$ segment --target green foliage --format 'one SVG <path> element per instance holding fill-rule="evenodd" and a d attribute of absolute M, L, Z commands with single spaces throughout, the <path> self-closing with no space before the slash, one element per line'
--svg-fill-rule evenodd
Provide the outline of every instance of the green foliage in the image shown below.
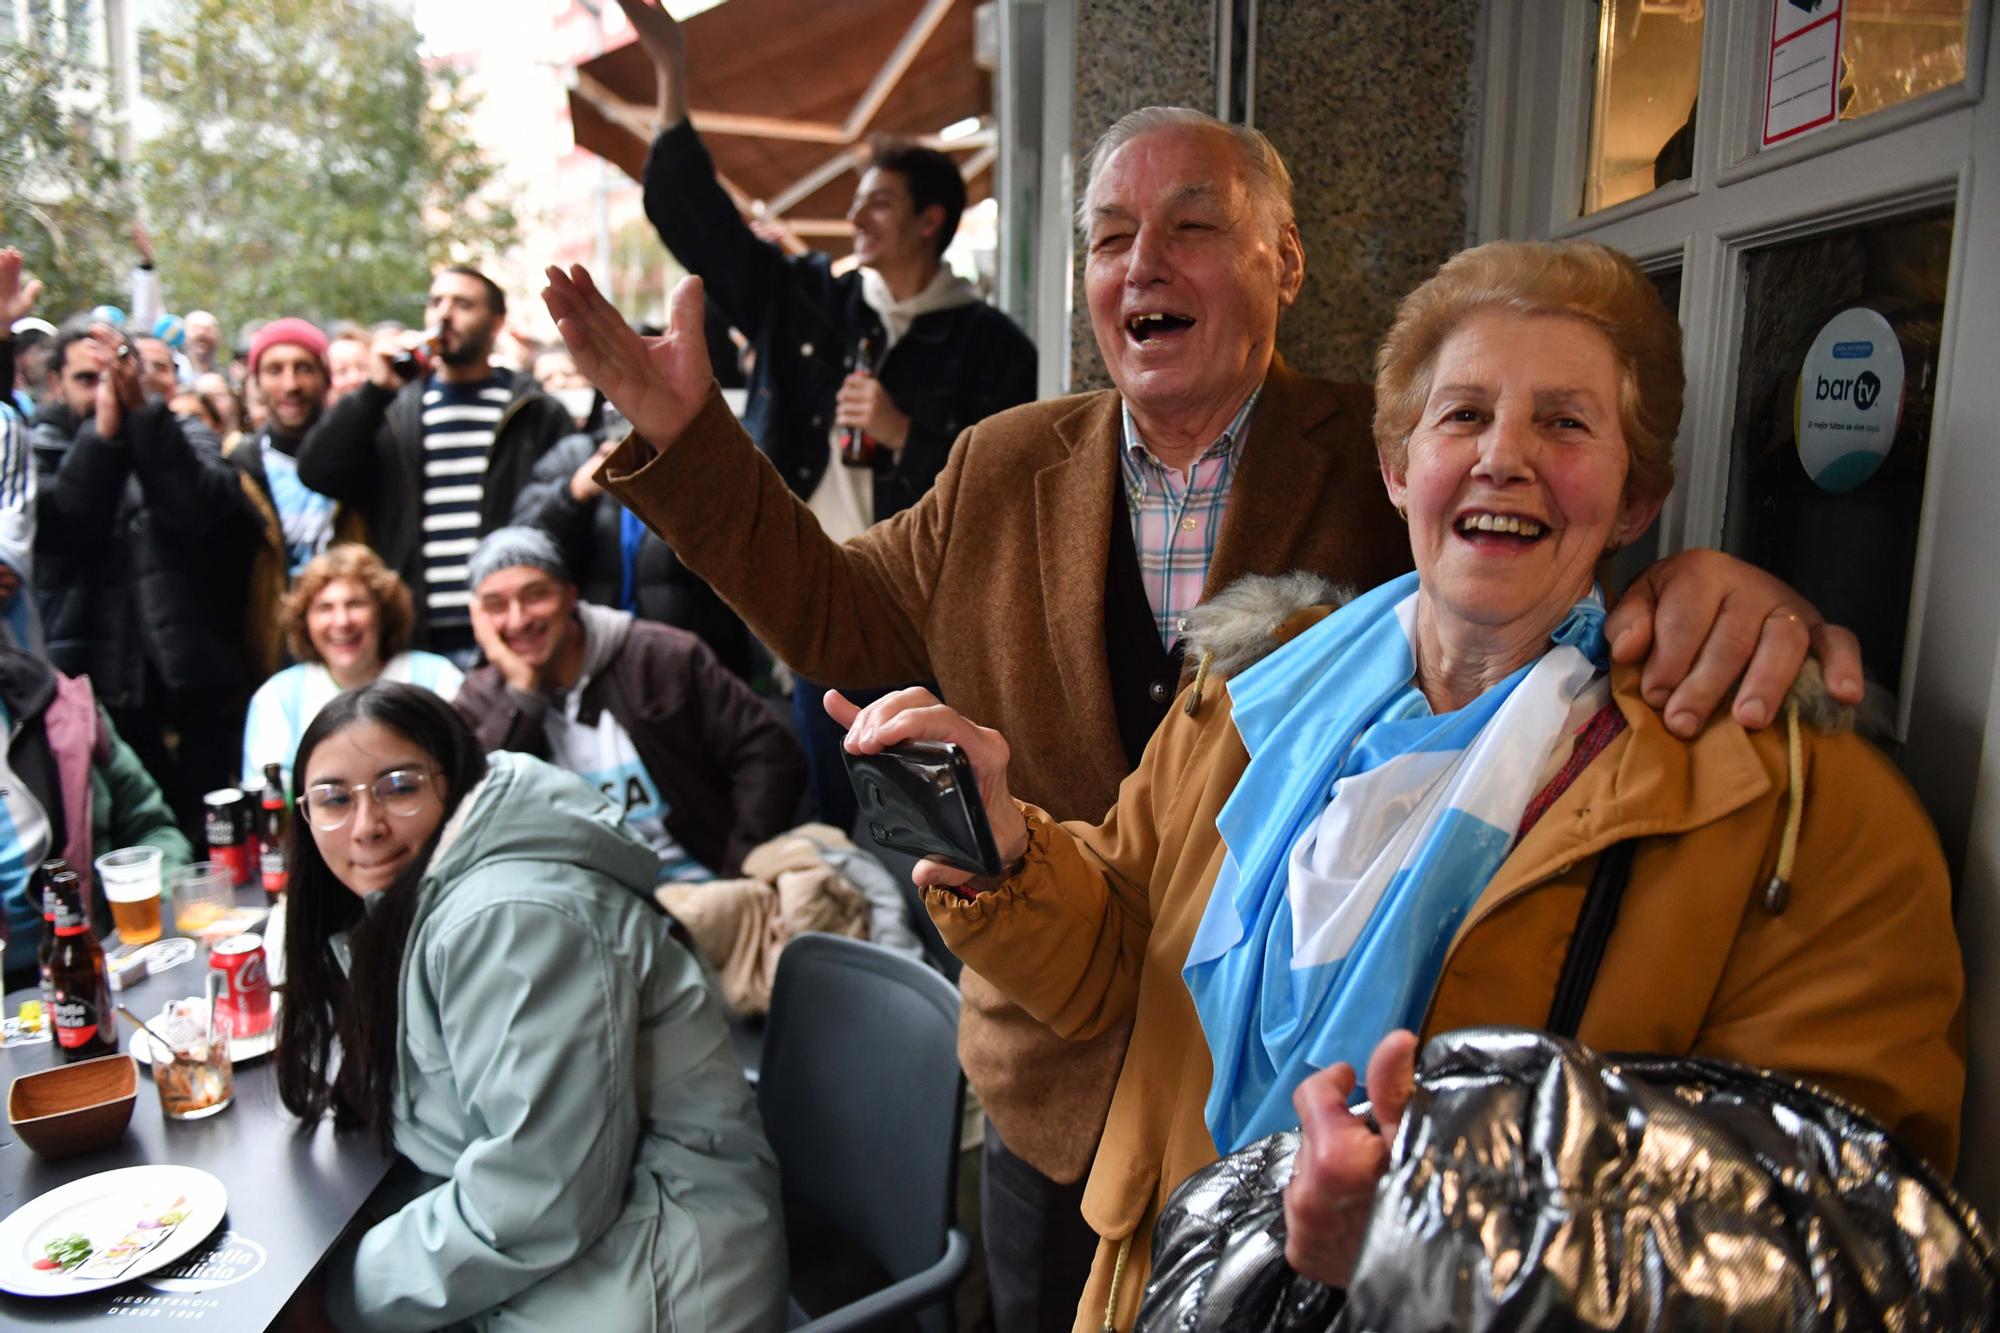
<path fill-rule="evenodd" d="M 0 245 L 11 245 L 23 252 L 25 274 L 43 280 L 46 290 L 36 312 L 54 322 L 103 302 L 124 306 L 129 298 L 130 243 L 124 233 L 135 212 L 104 118 L 84 110 L 99 100 L 91 73 L 39 48 L 0 43 Z"/>
<path fill-rule="evenodd" d="M 408 18 L 370 0 L 181 0 L 146 38 L 151 57 L 146 90 L 165 110 L 165 126 L 142 149 L 140 174 L 168 304 L 178 310 L 205 305 L 232 328 L 252 319 L 298 314 L 316 320 L 418 318 L 433 267 L 463 257 L 476 262 L 516 242 L 519 222 L 495 188 L 496 167 L 470 141 L 471 96 L 456 70 L 426 70 L 418 52 L 419 34 Z"/>

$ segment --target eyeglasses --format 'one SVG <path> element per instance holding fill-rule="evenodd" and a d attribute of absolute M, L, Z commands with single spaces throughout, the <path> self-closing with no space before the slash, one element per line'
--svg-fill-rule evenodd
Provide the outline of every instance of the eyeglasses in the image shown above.
<path fill-rule="evenodd" d="M 407 818 L 416 815 L 422 806 L 430 774 L 422 769 L 397 769 L 384 774 L 371 782 L 354 784 L 322 783 L 309 785 L 297 802 L 314 829 L 331 832 L 343 827 L 355 812 L 360 794 L 366 793 L 390 815 Z"/>

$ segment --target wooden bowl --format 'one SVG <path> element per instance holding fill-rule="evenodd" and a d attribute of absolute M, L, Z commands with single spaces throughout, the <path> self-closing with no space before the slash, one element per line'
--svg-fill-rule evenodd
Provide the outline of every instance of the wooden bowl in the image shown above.
<path fill-rule="evenodd" d="M 8 1099 L 9 1124 L 20 1140 L 43 1158 L 62 1158 L 106 1146 L 124 1134 L 136 1102 L 137 1066 L 129 1055 L 116 1054 L 24 1075 L 13 1080 Z"/>

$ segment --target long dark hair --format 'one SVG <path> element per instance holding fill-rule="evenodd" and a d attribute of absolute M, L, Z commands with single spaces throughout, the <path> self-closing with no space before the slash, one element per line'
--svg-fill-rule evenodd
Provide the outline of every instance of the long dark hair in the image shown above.
<path fill-rule="evenodd" d="M 390 1146 L 401 968 L 420 886 L 436 848 L 437 832 L 371 910 L 329 870 L 301 811 L 296 813 L 290 835 L 291 864 L 284 952 L 285 988 L 276 1058 L 279 1095 L 287 1108 L 311 1125 L 331 1110 L 337 1127 L 371 1127 L 385 1147 Z M 373 722 L 400 734 L 425 752 L 443 783 L 444 827 L 488 767 L 474 734 L 453 708 L 430 691 L 405 684 L 380 681 L 336 697 L 319 712 L 303 735 L 291 771 L 302 789 L 314 749 L 328 738 L 357 722 Z M 336 958 L 332 940 L 344 931 L 348 939 L 349 965 L 344 972 Z M 336 1065 L 332 1047 L 337 1038 L 341 1050 Z"/>

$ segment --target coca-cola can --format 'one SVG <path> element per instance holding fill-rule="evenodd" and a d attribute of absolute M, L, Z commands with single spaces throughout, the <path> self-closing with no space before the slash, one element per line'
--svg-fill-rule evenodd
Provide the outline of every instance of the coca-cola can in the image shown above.
<path fill-rule="evenodd" d="M 223 788 L 206 794 L 204 798 L 206 839 L 210 859 L 229 867 L 232 886 L 244 886 L 250 882 L 252 863 L 249 846 L 250 812 L 242 791 L 237 788 Z"/>
<path fill-rule="evenodd" d="M 252 1037 L 268 1031 L 272 1022 L 272 993 L 262 936 L 252 931 L 217 942 L 210 951 L 210 968 L 222 975 L 223 981 L 217 1001 L 216 1025 L 234 1038 Z"/>

